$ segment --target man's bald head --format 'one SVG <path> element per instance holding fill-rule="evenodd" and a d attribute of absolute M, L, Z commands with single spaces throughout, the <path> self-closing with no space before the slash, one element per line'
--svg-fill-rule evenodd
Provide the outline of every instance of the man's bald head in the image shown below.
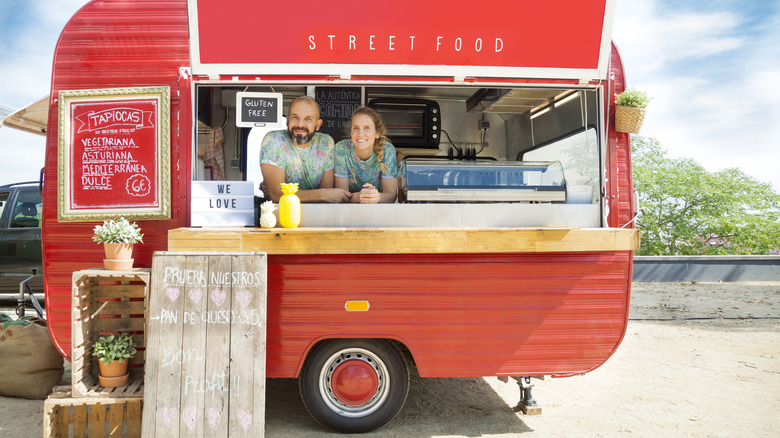
<path fill-rule="evenodd" d="M 293 114 L 293 107 L 304 103 L 311 106 L 315 111 L 316 120 L 320 118 L 320 107 L 317 101 L 313 98 L 309 96 L 305 95 L 296 98 L 291 102 L 290 107 L 290 113 Z"/>

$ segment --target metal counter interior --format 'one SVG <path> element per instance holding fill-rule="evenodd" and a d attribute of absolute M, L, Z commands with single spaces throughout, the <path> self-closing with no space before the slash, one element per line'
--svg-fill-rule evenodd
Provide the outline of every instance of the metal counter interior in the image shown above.
<path fill-rule="evenodd" d="M 299 228 L 220 227 L 182 228 L 170 230 L 168 236 L 168 251 L 261 251 L 270 254 L 362 254 L 534 252 L 633 251 L 639 247 L 639 232 L 633 229 L 598 228 L 598 206 L 593 204 L 404 204 L 354 205 L 304 204 L 302 208 L 302 222 Z"/>

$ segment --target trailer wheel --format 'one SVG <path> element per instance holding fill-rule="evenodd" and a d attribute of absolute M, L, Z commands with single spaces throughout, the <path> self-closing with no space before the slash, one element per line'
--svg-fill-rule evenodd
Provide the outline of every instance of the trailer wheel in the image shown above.
<path fill-rule="evenodd" d="M 321 424 L 336 431 L 347 433 L 361 433 L 377 429 L 394 418 L 404 404 L 409 389 L 409 371 L 401 353 L 391 344 L 385 340 L 346 339 L 322 342 L 308 356 L 299 379 L 300 394 L 309 413 Z"/>

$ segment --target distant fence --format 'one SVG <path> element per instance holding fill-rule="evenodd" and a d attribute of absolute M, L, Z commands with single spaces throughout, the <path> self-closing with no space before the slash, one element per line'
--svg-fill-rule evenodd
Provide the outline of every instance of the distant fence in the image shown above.
<path fill-rule="evenodd" d="M 702 281 L 706 282 L 719 281 L 727 282 L 750 281 L 780 281 L 780 256 L 634 256 L 633 281 L 640 282 L 653 282 Z"/>

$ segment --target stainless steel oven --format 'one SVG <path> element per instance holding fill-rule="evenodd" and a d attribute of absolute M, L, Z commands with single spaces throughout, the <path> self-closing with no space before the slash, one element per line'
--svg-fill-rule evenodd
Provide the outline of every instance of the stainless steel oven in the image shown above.
<path fill-rule="evenodd" d="M 410 147 L 438 149 L 441 135 L 441 111 L 438 103 L 432 100 L 399 98 L 378 98 L 370 101 L 367 105 L 378 112 L 387 129 L 387 136 L 396 148 Z"/>

